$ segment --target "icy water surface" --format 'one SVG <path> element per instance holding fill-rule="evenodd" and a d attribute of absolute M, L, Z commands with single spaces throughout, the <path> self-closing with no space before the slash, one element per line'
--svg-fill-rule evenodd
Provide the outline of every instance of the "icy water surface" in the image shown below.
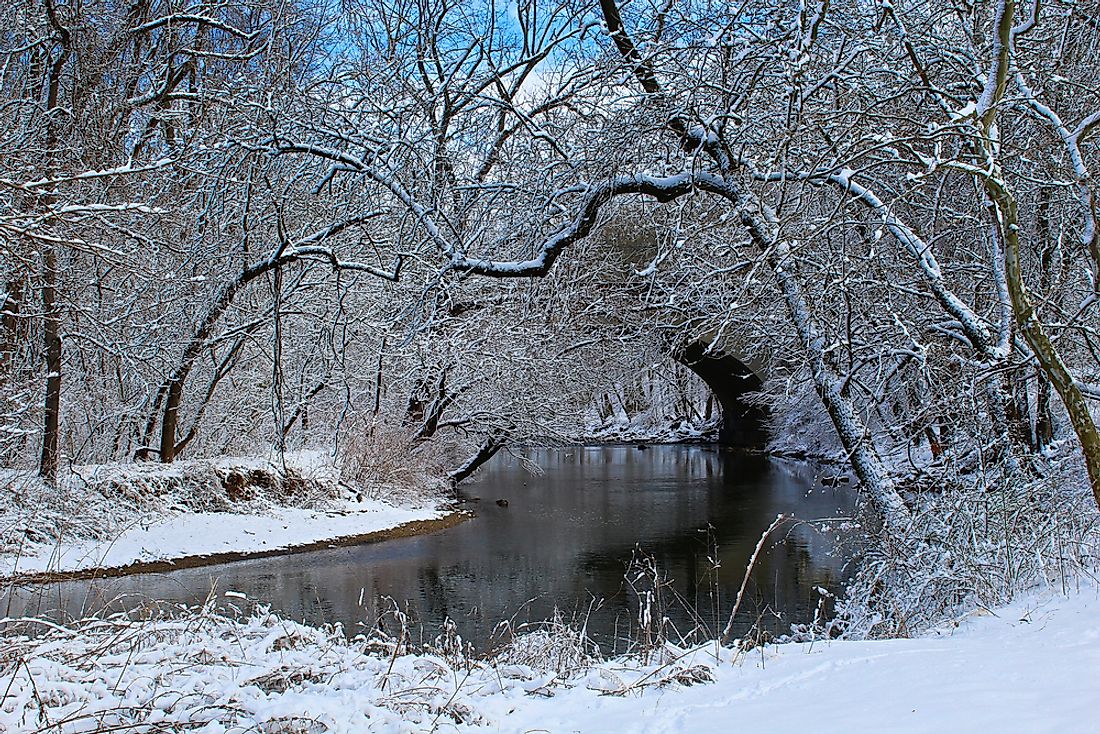
<path fill-rule="evenodd" d="M 449 616 L 465 639 L 484 651 L 494 644 L 494 630 L 502 619 L 517 624 L 549 618 L 557 607 L 566 617 L 585 618 L 588 632 L 608 650 L 622 649 L 639 622 L 639 592 L 653 591 L 646 577 L 626 572 L 631 559 L 640 550 L 666 580 L 653 607 L 680 633 L 700 627 L 704 635 L 724 626 L 748 560 L 763 530 L 782 512 L 807 520 L 850 517 L 856 503 L 852 490 L 823 488 L 813 467 L 701 446 L 616 447 L 530 449 L 525 456 L 543 470 L 534 475 L 515 458 L 500 456 L 463 490 L 477 518 L 438 533 L 365 545 L 156 574 L 19 589 L 0 599 L 8 615 L 72 616 L 111 604 L 131 608 L 149 601 L 200 604 L 215 587 L 221 604 L 242 605 L 240 594 L 265 602 L 286 617 L 311 623 L 341 623 L 349 634 L 380 623 L 391 632 L 395 622 L 388 614 L 397 604 L 415 622 L 417 639 L 430 640 Z M 780 532 L 757 563 L 738 621 L 739 632 L 754 624 L 774 632 L 787 632 L 791 623 L 810 620 L 821 596 L 818 586 L 835 592 L 849 573 L 835 543 L 839 520 L 825 533 L 810 524 L 793 525 Z"/>

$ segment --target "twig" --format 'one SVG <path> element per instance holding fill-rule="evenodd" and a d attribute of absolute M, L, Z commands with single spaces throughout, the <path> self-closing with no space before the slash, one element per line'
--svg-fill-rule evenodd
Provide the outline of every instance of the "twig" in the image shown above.
<path fill-rule="evenodd" d="M 733 629 L 734 621 L 741 605 L 752 571 L 767 538 L 771 533 L 791 518 L 784 514 L 779 514 L 767 529 L 762 534 L 750 558 L 732 610 L 727 624 L 723 630 L 721 640 L 723 644 L 728 642 Z"/>

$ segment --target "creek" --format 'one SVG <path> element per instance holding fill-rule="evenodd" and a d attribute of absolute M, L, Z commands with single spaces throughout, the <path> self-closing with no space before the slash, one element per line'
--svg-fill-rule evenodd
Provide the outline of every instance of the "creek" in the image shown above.
<path fill-rule="evenodd" d="M 475 518 L 429 535 L 168 572 L 16 588 L 1 601 L 10 616 L 35 615 L 62 618 L 108 607 L 130 609 L 153 602 L 163 605 L 203 603 L 213 588 L 220 605 L 243 606 L 240 595 L 262 602 L 288 618 L 309 623 L 341 623 L 349 634 L 380 625 L 391 633 L 395 628 L 394 608 L 408 615 L 416 641 L 430 641 L 449 617 L 465 640 L 484 651 L 508 636 L 497 625 L 507 619 L 514 628 L 558 614 L 583 626 L 606 652 L 624 651 L 638 635 L 640 605 L 649 592 L 651 620 L 665 618 L 672 637 L 695 630 L 696 638 L 711 637 L 725 625 L 749 559 L 762 533 L 781 512 L 799 518 L 770 536 L 755 565 L 735 627 L 738 635 L 754 627 L 781 635 L 794 623 L 811 621 L 824 591 L 837 593 L 852 572 L 841 546 L 857 502 L 853 489 L 823 487 L 816 466 L 700 445 L 653 445 L 528 449 L 517 456 L 499 456 L 461 489 Z"/>

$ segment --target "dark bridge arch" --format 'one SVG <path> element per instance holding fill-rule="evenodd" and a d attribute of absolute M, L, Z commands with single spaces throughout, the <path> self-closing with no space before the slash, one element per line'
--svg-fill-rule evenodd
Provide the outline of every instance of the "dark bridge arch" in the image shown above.
<path fill-rule="evenodd" d="M 687 367 L 702 379 L 711 391 L 721 407 L 723 421 L 719 434 L 719 444 L 742 448 L 764 449 L 766 441 L 765 422 L 768 416 L 767 411 L 760 406 L 748 404 L 744 399 L 746 393 L 761 390 L 762 380 L 756 373 L 735 356 L 718 352 L 708 352 L 709 345 L 701 341 L 697 341 L 682 349 L 676 356 L 677 361 Z"/>

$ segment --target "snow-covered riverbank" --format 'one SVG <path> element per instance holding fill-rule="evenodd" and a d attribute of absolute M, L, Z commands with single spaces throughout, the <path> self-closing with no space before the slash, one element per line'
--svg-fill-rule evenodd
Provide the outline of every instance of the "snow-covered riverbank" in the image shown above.
<path fill-rule="evenodd" d="M 928 731 L 1094 732 L 1100 717 L 1100 600 L 1096 584 L 1090 583 L 1065 595 L 1049 590 L 1026 594 L 1007 607 L 980 613 L 916 639 L 803 643 L 742 650 L 705 646 L 689 651 L 674 651 L 660 664 L 627 659 L 591 660 L 568 634 L 523 636 L 488 662 L 465 659 L 452 640 L 442 639 L 429 654 L 402 655 L 390 645 L 345 640 L 338 632 L 301 626 L 262 612 L 238 622 L 203 611 L 171 621 L 102 621 L 71 629 L 35 623 L 2 625 L 0 728 L 11 732 L 112 730 L 159 731 L 177 728 L 211 733 L 257 731 L 360 732 L 698 732 L 752 730 L 779 732 Z"/>
<path fill-rule="evenodd" d="M 123 531 L 118 537 L 104 540 L 80 540 L 53 545 L 37 544 L 25 552 L 0 556 L 0 578 L 50 573 L 64 575 L 85 571 L 142 571 L 165 570 L 171 566 L 190 566 L 341 544 L 364 542 L 437 529 L 452 521 L 455 512 L 431 505 L 419 507 L 396 507 L 378 500 L 332 502 L 325 510 L 275 506 L 265 513 L 173 513 L 147 524 L 138 524 Z"/>
<path fill-rule="evenodd" d="M 7 473 L 0 478 L 8 485 L 0 496 L 0 580 L 45 574 L 68 576 L 100 572 L 151 571 L 392 537 L 433 530 L 462 519 L 430 493 L 390 488 L 375 492 L 351 489 L 341 482 L 338 468 L 310 454 L 289 465 L 264 459 L 225 459 L 214 462 L 183 462 L 167 467 L 155 464 L 115 465 L 74 470 L 56 487 L 45 486 L 37 477 Z"/>

